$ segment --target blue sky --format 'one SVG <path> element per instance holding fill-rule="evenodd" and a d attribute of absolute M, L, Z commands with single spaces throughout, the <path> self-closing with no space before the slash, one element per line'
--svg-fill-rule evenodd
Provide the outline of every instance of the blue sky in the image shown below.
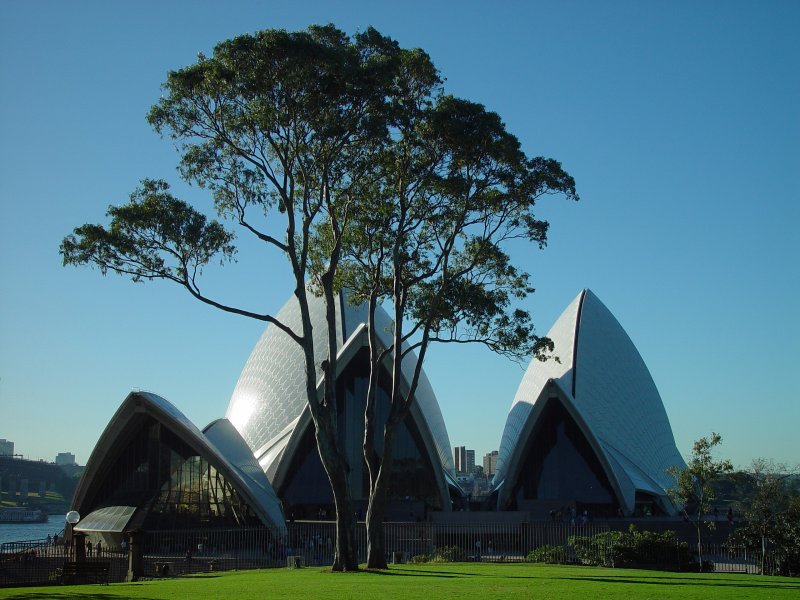
<path fill-rule="evenodd" d="M 163 177 L 177 184 L 177 153 L 149 129 L 144 117 L 168 71 L 189 64 L 224 38 L 265 28 L 301 29 L 312 23 L 332 22 L 349 33 L 371 24 L 406 47 L 424 47 L 446 78 L 448 92 L 482 103 L 500 114 L 529 154 L 557 158 L 576 179 L 582 202 L 543 201 L 540 214 L 552 223 L 547 249 L 514 248 L 514 258 L 532 273 L 537 292 L 527 304 L 543 334 L 582 287 L 590 287 L 612 311 L 637 345 L 659 388 L 681 453 L 687 453 L 694 439 L 718 430 L 725 439 L 720 453 L 742 466 L 759 456 L 799 463 L 800 274 L 797 230 L 800 159 L 800 5 L 796 2 L 505 2 L 488 9 L 486 2 L 79 2 L 3 0 L 0 9 L 0 435 L 29 457 L 52 460 L 57 452 L 72 451 L 83 464 L 108 420 L 131 388 L 155 391 L 175 404 L 200 427 L 223 415 L 240 371 L 263 328 L 261 323 L 213 311 L 167 283 L 138 284 L 87 269 L 62 268 L 58 242 L 78 224 L 102 221 L 108 204 L 123 203 L 142 177 Z M 477 456 L 498 447 L 506 415 L 524 370 L 482 348 L 432 350 L 425 369 L 437 393 L 453 444 L 475 448 Z M 238 264 L 210 276 L 209 291 L 255 310 L 277 310 L 291 293 L 284 264 L 278 257 L 257 255 L 243 242 Z M 199 190 L 178 186 L 196 205 L 209 208 L 209 199 Z"/>

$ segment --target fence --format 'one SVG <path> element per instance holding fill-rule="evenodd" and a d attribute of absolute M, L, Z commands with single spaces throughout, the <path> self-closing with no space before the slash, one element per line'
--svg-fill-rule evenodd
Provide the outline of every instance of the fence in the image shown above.
<path fill-rule="evenodd" d="M 59 582 L 64 563 L 75 560 L 74 548 L 61 542 L 55 544 L 47 539 L 39 539 L 4 543 L 0 545 L 0 587 L 13 587 L 29 585 L 45 585 Z M 127 554 L 119 551 L 104 550 L 86 558 L 86 562 L 100 562 L 109 564 L 109 581 L 123 581 L 127 573 Z"/>
<path fill-rule="evenodd" d="M 331 522 L 297 522 L 288 524 L 288 535 L 284 538 L 276 538 L 268 530 L 260 529 L 173 531 L 148 531 L 144 554 L 148 560 L 176 563 L 175 568 L 182 571 L 197 570 L 210 563 L 218 570 L 229 564 L 234 568 L 285 566 L 287 556 L 302 556 L 306 565 L 332 565 L 335 542 L 335 524 Z M 567 538 L 579 531 L 590 535 L 609 530 L 603 526 L 588 526 L 512 524 L 459 525 L 423 522 L 419 523 L 384 523 L 384 548 L 389 559 L 407 561 L 416 556 L 432 556 L 441 548 L 460 548 L 458 555 L 465 560 L 516 562 L 524 561 L 530 549 L 549 544 L 567 544 Z M 367 544 L 365 527 L 358 527 L 356 531 L 356 550 L 359 562 L 366 562 Z"/>
<path fill-rule="evenodd" d="M 689 569 L 688 558 L 695 547 L 671 537 L 667 543 L 651 543 L 646 540 L 636 548 L 636 561 L 631 562 L 613 541 L 612 528 L 602 523 L 575 525 L 557 523 L 457 524 L 422 522 L 421 523 L 384 523 L 385 549 L 389 561 L 432 560 L 454 560 L 496 562 L 519 562 L 529 560 L 529 554 L 539 562 L 557 562 L 577 564 L 600 564 L 674 570 Z M 295 522 L 287 524 L 288 532 L 285 537 L 277 537 L 268 529 L 215 529 L 147 532 L 143 540 L 143 577 L 152 578 L 200 572 L 285 567 L 288 557 L 302 557 L 296 560 L 310 566 L 327 566 L 332 564 L 335 544 L 335 522 Z M 0 587 L 57 583 L 64 563 L 75 559 L 71 548 L 41 540 L 0 544 Z M 745 549 L 730 549 L 722 545 L 708 545 L 703 548 L 703 559 L 712 563 L 713 569 L 720 572 L 761 573 L 761 554 Z M 106 562 L 110 567 L 109 581 L 124 581 L 128 567 L 128 558 L 125 552 L 104 550 L 86 558 L 87 561 Z M 360 562 L 366 562 L 367 545 L 365 527 L 356 528 L 356 551 Z M 775 556 L 769 554 L 764 562 L 764 573 L 778 574 L 781 565 Z"/>

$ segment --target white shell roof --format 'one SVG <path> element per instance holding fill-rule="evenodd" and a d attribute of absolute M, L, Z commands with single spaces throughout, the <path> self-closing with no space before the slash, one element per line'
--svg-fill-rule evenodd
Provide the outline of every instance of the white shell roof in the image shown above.
<path fill-rule="evenodd" d="M 251 450 L 239 433 L 227 419 L 218 419 L 210 424 L 203 430 L 203 434 L 219 451 L 221 455 L 225 457 L 241 478 L 248 484 L 248 488 L 256 492 L 260 504 L 269 515 L 272 522 L 278 525 L 281 532 L 285 531 L 285 520 L 280 501 L 265 474 L 253 457 Z"/>
<path fill-rule="evenodd" d="M 550 379 L 571 404 L 602 450 L 601 461 L 609 466 L 620 490 L 627 497 L 621 499 L 629 508 L 633 508 L 635 490 L 641 490 L 663 497 L 671 482 L 666 473 L 667 467 L 685 464 L 676 447 L 670 424 L 659 393 L 643 360 L 625 331 L 612 314 L 590 290 L 584 290 L 567 307 L 548 334 L 555 344 L 555 353 L 561 361 L 532 361 L 523 378 L 512 405 L 502 438 L 495 483 L 499 484 L 508 477 L 515 478 L 520 461 L 518 455 L 525 441 L 519 438 L 524 430 L 530 431 L 530 419 L 538 402 L 545 402 L 548 397 L 546 387 Z"/>
<path fill-rule="evenodd" d="M 226 417 L 241 434 L 266 471 L 280 456 L 284 446 L 307 404 L 307 396 L 303 353 L 299 345 L 278 328 L 270 325 L 259 339 L 242 371 L 227 408 Z M 416 404 L 429 429 L 436 452 L 444 470 L 452 473 L 453 465 L 449 439 L 438 403 L 429 381 L 423 371 L 416 391 Z M 309 294 L 309 306 L 312 322 L 318 382 L 322 375 L 320 364 L 327 356 L 325 300 Z M 337 335 L 337 347 L 340 351 L 346 342 L 367 319 L 366 306 L 353 306 L 340 295 L 336 313 L 340 325 Z M 276 315 L 277 319 L 297 332 L 301 332 L 300 306 L 293 295 Z M 391 318 L 379 306 L 376 316 L 376 330 L 383 343 L 389 345 L 391 338 Z M 416 356 L 412 352 L 404 361 L 403 371 L 409 381 L 416 364 Z"/>
<path fill-rule="evenodd" d="M 164 398 L 150 392 L 131 392 L 114 415 L 99 439 L 91 455 L 73 498 L 74 505 L 81 508 L 89 491 L 97 485 L 96 479 L 104 477 L 131 431 L 132 424 L 137 415 L 146 414 L 165 425 L 208 461 L 215 466 L 242 495 L 262 521 L 282 533 L 286 531 L 285 521 L 278 498 L 264 473 L 258 468 L 252 469 L 253 459 L 248 447 L 237 431 L 224 420 L 218 420 L 210 425 L 204 435 L 182 412 Z"/>

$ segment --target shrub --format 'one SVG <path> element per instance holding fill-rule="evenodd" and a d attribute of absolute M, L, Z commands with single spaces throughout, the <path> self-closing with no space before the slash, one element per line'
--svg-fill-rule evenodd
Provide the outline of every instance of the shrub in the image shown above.
<path fill-rule="evenodd" d="M 463 549 L 458 546 L 454 545 L 452 546 L 444 546 L 440 547 L 435 550 L 431 560 L 435 562 L 461 562 L 465 560 L 466 555 Z"/>
<path fill-rule="evenodd" d="M 569 543 L 574 548 L 577 558 L 584 564 L 598 565 L 612 567 L 626 567 L 633 568 L 652 567 L 685 569 L 691 560 L 686 542 L 676 543 L 675 532 L 667 531 L 660 534 L 647 531 L 641 531 L 634 525 L 630 525 L 628 532 L 611 531 L 598 534 L 594 536 L 570 536 Z"/>
<path fill-rule="evenodd" d="M 428 563 L 431 559 L 430 555 L 424 554 L 418 554 L 410 558 L 410 563 L 415 564 Z"/>
<path fill-rule="evenodd" d="M 611 531 L 589 536 L 570 536 L 567 541 L 575 550 L 576 558 L 583 564 L 601 566 L 615 566 L 619 559 L 617 555 L 619 551 L 620 543 L 623 533 L 618 531 Z"/>
<path fill-rule="evenodd" d="M 559 564 L 563 564 L 567 562 L 566 550 L 561 546 L 543 545 L 529 552 L 527 556 L 527 561 L 538 563 Z"/>

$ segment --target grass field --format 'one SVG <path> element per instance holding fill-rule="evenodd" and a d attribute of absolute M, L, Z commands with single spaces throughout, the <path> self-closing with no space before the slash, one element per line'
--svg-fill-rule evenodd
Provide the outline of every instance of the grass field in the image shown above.
<path fill-rule="evenodd" d="M 63 598 L 105 600 L 115 598 L 137 598 L 151 600 L 220 598 L 230 600 L 267 599 L 293 599 L 312 600 L 345 599 L 369 600 L 474 598 L 480 600 L 503 599 L 561 599 L 586 598 L 593 600 L 612 598 L 648 599 L 653 598 L 705 599 L 714 598 L 747 599 L 800 598 L 800 579 L 764 577 L 750 575 L 669 573 L 650 571 L 527 564 L 484 564 L 439 563 L 435 564 L 394 566 L 388 572 L 363 572 L 352 574 L 335 574 L 312 568 L 297 570 L 278 569 L 214 574 L 128 584 L 0 589 L 0 598 L 28 599 Z"/>

